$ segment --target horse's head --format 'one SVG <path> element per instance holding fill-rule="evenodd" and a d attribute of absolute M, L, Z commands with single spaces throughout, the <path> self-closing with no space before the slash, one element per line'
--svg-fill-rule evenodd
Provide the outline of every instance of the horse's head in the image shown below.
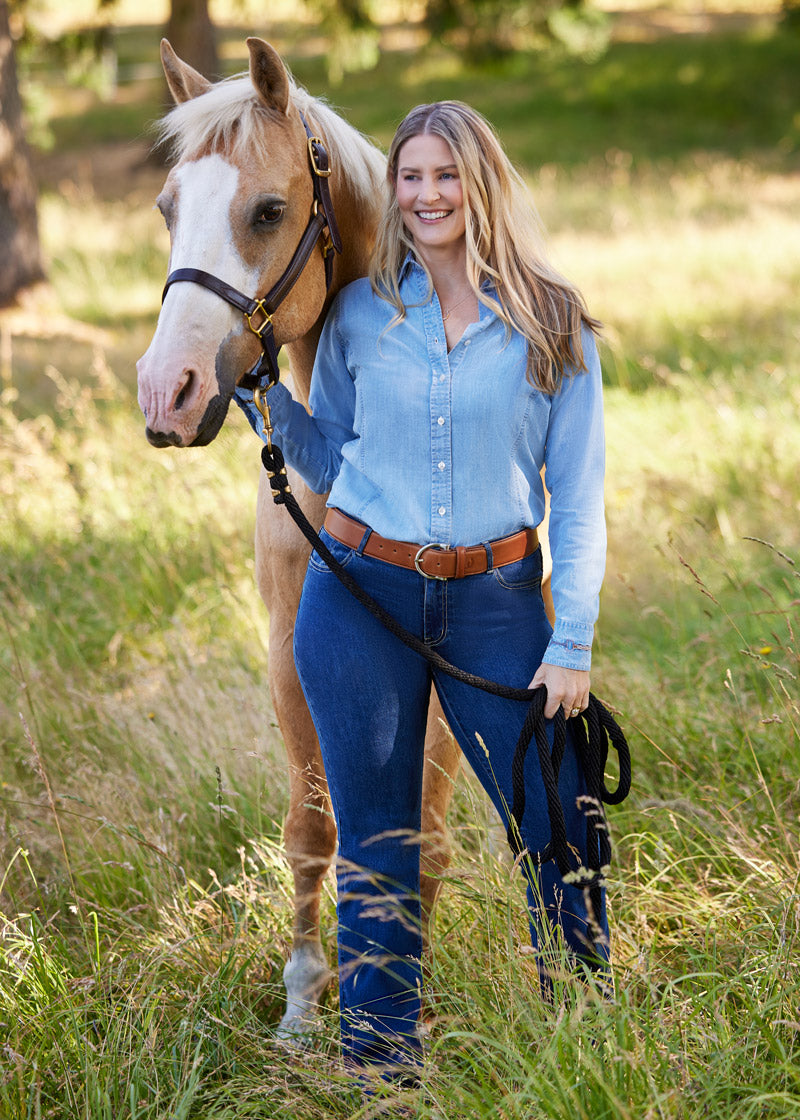
<path fill-rule="evenodd" d="M 313 200 L 306 131 L 292 96 L 293 86 L 277 53 L 260 39 L 249 39 L 249 75 L 213 85 L 179 59 L 165 39 L 161 52 L 166 78 L 177 105 L 162 124 L 164 136 L 173 142 L 178 157 L 156 202 L 170 231 L 170 272 L 187 267 L 208 273 L 250 297 L 262 297 L 282 275 L 308 223 Z M 137 364 L 140 406 L 146 418 L 148 440 L 156 446 L 206 445 L 216 436 L 224 420 L 236 382 L 255 365 L 262 350 L 241 312 L 210 290 L 190 282 L 178 282 L 167 290 L 152 343 Z M 279 346 L 305 335 L 320 317 L 327 292 L 320 244 L 272 319 Z"/>

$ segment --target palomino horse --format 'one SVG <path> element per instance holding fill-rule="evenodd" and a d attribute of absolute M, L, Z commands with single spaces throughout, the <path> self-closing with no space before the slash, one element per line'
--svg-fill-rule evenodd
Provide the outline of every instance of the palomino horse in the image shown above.
<path fill-rule="evenodd" d="M 162 62 L 176 106 L 161 123 L 162 138 L 172 143 L 176 159 L 157 202 L 171 236 L 170 270 L 197 269 L 252 297 L 270 290 L 287 268 L 312 213 L 312 175 L 305 122 L 322 140 L 331 162 L 329 185 L 343 245 L 327 292 L 321 241 L 272 320 L 277 343 L 287 346 L 294 396 L 307 404 L 315 349 L 330 300 L 340 287 L 365 274 L 384 194 L 385 160 L 381 153 L 335 113 L 292 82 L 275 50 L 259 39 L 249 39 L 250 74 L 213 85 L 179 59 L 166 41 L 162 45 Z M 270 615 L 269 678 L 273 704 L 289 757 L 290 799 L 284 839 L 295 882 L 295 915 L 291 956 L 283 972 L 288 1004 L 278 1032 L 288 1039 L 312 1027 L 317 1005 L 330 976 L 319 938 L 319 899 L 322 880 L 335 852 L 335 834 L 318 743 L 295 671 L 292 654 L 293 629 L 309 548 L 285 511 L 275 508 L 262 470 L 257 510 L 256 565 L 258 586 Z M 169 286 L 151 345 L 138 363 L 140 405 L 146 418 L 147 438 L 156 447 L 205 445 L 215 438 L 225 419 L 235 384 L 253 368 L 261 353 L 260 341 L 239 312 L 215 291 L 183 281 Z M 448 860 L 443 824 L 459 754 L 439 723 L 439 707 L 432 707 L 429 721 L 423 794 L 422 839 L 423 900 L 429 915 Z M 292 486 L 311 521 L 321 525 L 325 503 L 294 476 Z"/>

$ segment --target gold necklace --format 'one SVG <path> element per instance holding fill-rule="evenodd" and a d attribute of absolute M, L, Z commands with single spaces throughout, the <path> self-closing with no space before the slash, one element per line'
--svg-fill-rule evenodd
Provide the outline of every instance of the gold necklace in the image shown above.
<path fill-rule="evenodd" d="M 447 320 L 455 309 L 459 307 L 469 296 L 473 294 L 471 287 L 470 290 L 445 313 L 442 314 L 443 321 L 447 321 Z"/>

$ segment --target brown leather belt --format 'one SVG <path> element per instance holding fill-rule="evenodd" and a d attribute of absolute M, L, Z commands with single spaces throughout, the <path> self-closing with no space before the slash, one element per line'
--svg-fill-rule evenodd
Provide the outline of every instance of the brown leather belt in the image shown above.
<path fill-rule="evenodd" d="M 415 570 L 427 578 L 440 579 L 457 579 L 468 575 L 484 573 L 488 570 L 515 562 L 533 553 L 538 546 L 538 536 L 535 529 L 527 528 L 506 537 L 484 544 L 447 548 L 434 544 L 423 545 L 386 539 L 336 508 L 328 508 L 323 526 L 329 534 L 341 543 L 364 554 L 410 570 Z M 367 543 L 361 548 L 366 533 Z"/>

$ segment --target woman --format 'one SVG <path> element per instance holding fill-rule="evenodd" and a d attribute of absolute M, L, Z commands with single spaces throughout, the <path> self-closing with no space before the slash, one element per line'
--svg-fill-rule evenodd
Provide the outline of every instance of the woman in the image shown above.
<path fill-rule="evenodd" d="M 323 538 L 331 551 L 368 593 L 448 660 L 472 673 L 519 688 L 547 687 L 546 716 L 576 716 L 588 705 L 591 646 L 605 556 L 601 379 L 591 319 L 578 292 L 547 265 L 538 246 L 535 210 L 489 124 L 463 103 L 447 101 L 415 108 L 398 128 L 388 156 L 389 199 L 368 277 L 346 287 L 335 300 L 321 337 L 312 381 L 310 417 L 281 384 L 269 394 L 275 437 L 286 457 L 316 492 L 330 491 Z M 505 823 L 511 802 L 511 759 L 528 705 L 483 693 L 432 669 L 354 601 L 316 553 L 311 555 L 295 630 L 295 661 L 319 737 L 339 834 L 338 908 L 341 1021 L 345 1059 L 354 1066 L 399 1075 L 421 1060 L 416 1027 L 420 1005 L 419 833 L 424 731 L 431 686 L 435 686 L 452 731 Z M 561 929 L 566 947 L 591 965 L 607 956 L 606 914 L 589 915 L 582 891 L 563 885 L 552 862 L 528 874 L 533 946 L 552 925 Z M 522 838 L 532 852 L 542 850 L 550 834 L 536 752 L 530 752 Z M 585 829 L 576 801 L 584 786 L 570 740 L 559 779 L 570 839 L 586 864 Z M 547 621 L 540 592 L 542 562 L 535 531 L 544 516 L 543 465 L 550 493 L 555 632 Z"/>

